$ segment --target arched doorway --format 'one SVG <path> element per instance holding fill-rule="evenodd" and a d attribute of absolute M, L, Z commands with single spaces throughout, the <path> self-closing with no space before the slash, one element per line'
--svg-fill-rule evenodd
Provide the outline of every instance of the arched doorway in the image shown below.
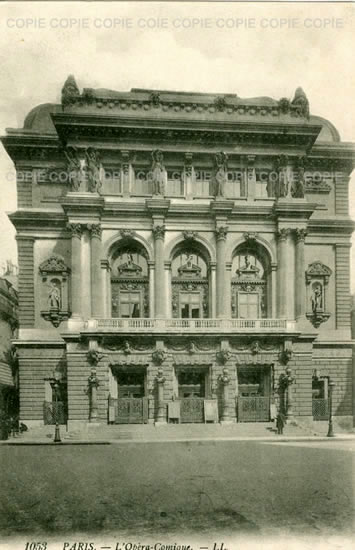
<path fill-rule="evenodd" d="M 174 318 L 191 319 L 201 319 L 209 316 L 209 260 L 207 254 L 201 250 L 197 243 L 193 242 L 191 243 L 184 243 L 177 247 L 173 256 L 171 269 L 172 273 L 172 312 Z"/>
<path fill-rule="evenodd" d="M 251 244 L 245 243 L 237 248 L 233 257 L 232 266 L 231 294 L 232 302 L 232 317 L 243 319 L 256 319 L 270 317 L 272 316 L 271 283 L 271 269 L 269 256 L 265 249 L 258 243 Z"/>
<path fill-rule="evenodd" d="M 112 254 L 111 263 L 111 317 L 128 318 L 138 318 L 149 317 L 149 285 L 148 256 L 144 247 L 139 243 L 133 239 L 123 239 L 119 244 Z"/>

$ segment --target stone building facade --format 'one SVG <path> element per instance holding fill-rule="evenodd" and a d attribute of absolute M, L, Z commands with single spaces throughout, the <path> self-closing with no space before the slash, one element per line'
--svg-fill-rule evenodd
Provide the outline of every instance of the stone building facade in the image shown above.
<path fill-rule="evenodd" d="M 62 103 L 39 105 L 27 115 L 23 129 L 9 129 L 2 141 L 17 170 L 18 210 L 9 216 L 18 233 L 20 332 L 16 343 L 19 359 L 21 420 L 29 426 L 53 421 L 55 413 L 72 428 L 91 423 L 216 422 L 269 421 L 280 407 L 301 421 L 327 417 L 329 379 L 334 380 L 334 413 L 345 422 L 352 422 L 353 407 L 349 278 L 352 223 L 348 211 L 348 185 L 354 162 L 354 144 L 341 142 L 338 132 L 329 121 L 310 114 L 308 100 L 302 89 L 297 89 L 293 100 L 262 98 L 243 99 L 234 94 L 223 95 L 134 89 L 126 93 L 100 89 L 79 89 L 73 77 L 68 78 L 62 90 Z"/>
<path fill-rule="evenodd" d="M 13 416 L 18 413 L 18 371 L 17 358 L 12 345 L 12 340 L 17 337 L 18 321 L 18 308 L 17 279 L 16 268 L 11 261 L 6 261 L 6 267 L 3 273 L 0 277 L 0 414 L 4 413 L 6 415 Z"/>

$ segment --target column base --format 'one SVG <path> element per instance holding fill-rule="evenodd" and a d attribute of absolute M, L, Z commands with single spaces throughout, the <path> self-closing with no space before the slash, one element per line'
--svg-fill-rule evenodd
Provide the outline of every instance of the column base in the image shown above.
<path fill-rule="evenodd" d="M 159 427 L 168 425 L 167 424 L 167 422 L 168 421 L 159 419 L 154 422 L 154 426 Z"/>
<path fill-rule="evenodd" d="M 220 423 L 222 425 L 229 425 L 234 423 L 232 419 L 227 419 L 229 420 L 221 420 Z"/>
<path fill-rule="evenodd" d="M 72 316 L 67 322 L 67 327 L 68 331 L 74 331 L 72 332 L 79 331 L 83 328 L 84 320 L 80 317 L 74 317 Z"/>

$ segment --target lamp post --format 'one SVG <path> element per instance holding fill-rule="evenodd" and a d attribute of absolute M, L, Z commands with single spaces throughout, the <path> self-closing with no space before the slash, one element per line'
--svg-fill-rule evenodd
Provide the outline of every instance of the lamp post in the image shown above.
<path fill-rule="evenodd" d="M 332 402 L 333 392 L 335 385 L 334 380 L 333 382 L 330 378 L 328 382 L 329 396 L 329 420 L 327 437 L 335 437 L 335 435 L 333 429 L 332 407 Z"/>
<path fill-rule="evenodd" d="M 55 371 L 54 374 L 52 381 L 50 382 L 54 393 L 55 403 L 54 412 L 55 428 L 54 443 L 61 443 L 62 441 L 60 435 L 59 417 L 58 402 L 59 385 L 60 379 L 61 377 L 59 372 Z"/>

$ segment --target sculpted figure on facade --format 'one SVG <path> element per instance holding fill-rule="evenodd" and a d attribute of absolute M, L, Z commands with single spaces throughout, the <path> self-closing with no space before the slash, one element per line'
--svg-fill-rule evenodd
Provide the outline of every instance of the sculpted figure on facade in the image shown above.
<path fill-rule="evenodd" d="M 63 87 L 62 90 L 62 95 L 61 97 L 63 106 L 69 105 L 76 102 L 74 101 L 80 96 L 80 92 L 73 75 L 69 75 L 65 82 Z"/>
<path fill-rule="evenodd" d="M 225 197 L 225 186 L 227 181 L 228 161 L 228 156 L 223 152 L 219 152 L 215 157 L 216 168 L 215 173 L 215 183 L 216 187 L 215 196 L 218 197 Z"/>
<path fill-rule="evenodd" d="M 291 103 L 292 106 L 296 108 L 296 111 L 302 116 L 306 118 L 309 118 L 310 114 L 309 109 L 309 102 L 305 93 L 301 87 L 298 87 L 295 92 L 295 94 L 294 98 Z"/>
<path fill-rule="evenodd" d="M 61 292 L 59 287 L 54 283 L 53 282 L 49 292 L 49 305 L 50 309 L 58 309 L 58 311 L 61 307 Z"/>
<path fill-rule="evenodd" d="M 317 284 L 313 290 L 312 299 L 311 297 L 312 303 L 312 311 L 315 313 L 323 309 L 323 304 L 322 293 L 323 295 L 321 284 L 319 284 L 321 283 Z"/>
<path fill-rule="evenodd" d="M 88 191 L 95 193 L 100 193 L 102 185 L 102 177 L 101 175 L 102 169 L 99 152 L 94 149 L 90 147 L 86 150 L 85 155 L 86 165 L 86 169 L 88 180 Z"/>
<path fill-rule="evenodd" d="M 296 178 L 293 178 L 292 193 L 293 198 L 304 198 L 305 192 L 305 184 L 306 186 L 305 177 L 305 166 L 306 160 L 303 156 L 297 159 L 297 171 L 298 173 Z"/>
<path fill-rule="evenodd" d="M 68 180 L 70 185 L 71 191 L 79 191 L 81 186 L 82 178 L 82 171 L 81 164 L 77 151 L 75 147 L 69 147 L 64 150 L 64 154 L 66 158 L 67 162 L 67 166 Z"/>
<path fill-rule="evenodd" d="M 152 165 L 151 170 L 148 176 L 152 184 L 153 191 L 153 195 L 157 195 L 164 196 L 165 190 L 165 177 L 166 171 L 163 162 L 163 155 L 160 150 L 156 150 L 152 152 Z"/>

